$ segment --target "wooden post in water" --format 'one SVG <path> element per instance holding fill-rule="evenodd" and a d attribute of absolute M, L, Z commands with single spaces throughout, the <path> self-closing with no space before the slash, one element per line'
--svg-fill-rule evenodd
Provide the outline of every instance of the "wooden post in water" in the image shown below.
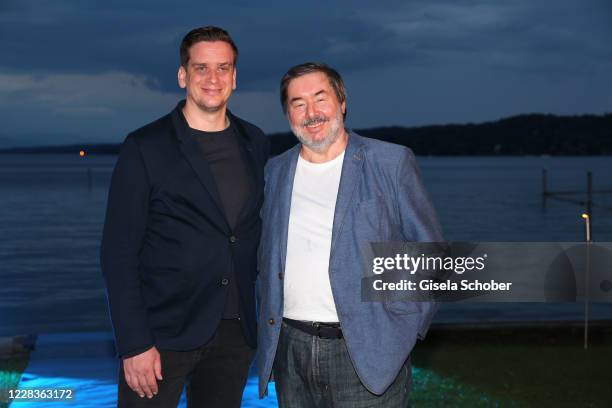
<path fill-rule="evenodd" d="M 585 227 L 586 255 L 585 287 L 585 301 L 584 334 L 584 349 L 588 350 L 588 325 L 589 313 L 590 271 L 590 249 L 592 238 L 592 193 L 593 195 L 592 186 L 592 171 L 587 171 L 587 191 L 586 208 Z"/>
<path fill-rule="evenodd" d="M 588 330 L 589 308 L 590 277 L 590 257 L 591 235 L 591 221 L 589 213 L 583 213 L 582 217 L 585 221 L 585 230 L 586 252 L 585 286 L 585 294 L 584 317 L 584 342 L 583 346 L 586 351 L 588 348 Z"/>
<path fill-rule="evenodd" d="M 586 212 L 589 216 L 588 221 L 590 227 L 592 224 L 592 206 L 593 202 L 592 195 L 593 197 L 592 182 L 592 172 L 588 170 L 587 175 L 587 193 L 586 208 Z M 590 231 L 589 229 L 589 233 L 590 235 Z"/>
<path fill-rule="evenodd" d="M 548 192 L 547 187 L 547 171 L 546 169 L 542 169 L 542 210 L 546 209 L 546 200 Z"/>

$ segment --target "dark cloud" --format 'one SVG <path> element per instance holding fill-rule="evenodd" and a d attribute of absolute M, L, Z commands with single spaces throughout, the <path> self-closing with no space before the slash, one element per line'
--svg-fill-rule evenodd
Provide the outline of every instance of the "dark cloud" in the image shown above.
<path fill-rule="evenodd" d="M 179 42 L 187 30 L 198 25 L 217 24 L 228 28 L 241 49 L 240 82 L 244 89 L 259 90 L 272 88 L 288 67 L 306 60 L 326 61 L 344 72 L 365 69 L 407 61 L 414 64 L 443 63 L 458 53 L 466 53 L 494 65 L 508 65 L 511 69 L 550 68 L 565 60 L 560 69 L 583 64 L 585 58 L 592 62 L 610 57 L 610 26 L 597 8 L 606 3 L 593 2 L 590 9 L 587 2 L 485 2 L 463 1 L 397 3 L 391 7 L 362 2 L 351 2 L 351 8 L 324 2 L 316 2 L 297 6 L 283 2 L 217 4 L 214 8 L 199 0 L 170 5 L 162 0 L 137 4 L 113 0 L 95 4 L 72 1 L 34 1 L 6 2 L 0 18 L 0 48 L 3 52 L 2 69 L 44 73 L 54 72 L 69 73 L 123 71 L 147 77 L 150 84 L 164 90 L 175 90 Z"/>
<path fill-rule="evenodd" d="M 351 13 L 338 7 L 324 10 L 323 3 L 318 7 L 293 8 L 282 3 L 261 5 L 252 3 L 218 6 L 210 10 L 200 2 L 181 3 L 180 7 L 166 7 L 167 3 L 151 3 L 138 7 L 110 1 L 91 9 L 80 7 L 78 1 L 42 5 L 28 2 L 16 12 L 8 13 L 0 18 L 3 27 L 0 48 L 4 53 L 2 69 L 33 72 L 90 73 L 124 71 L 149 77 L 151 85 L 157 85 L 165 90 L 176 90 L 175 72 L 178 64 L 178 46 L 183 35 L 190 29 L 198 25 L 215 24 L 227 28 L 235 39 L 240 49 L 240 82 L 245 89 L 258 90 L 273 87 L 289 66 L 308 60 L 322 60 L 346 70 L 360 69 L 374 61 L 389 64 L 402 57 L 402 53 L 390 52 L 399 45 L 395 35 L 380 25 L 357 18 Z"/>
<path fill-rule="evenodd" d="M 359 95 L 349 111 L 362 113 L 351 117 L 361 126 L 414 123 L 407 109 L 418 102 L 419 124 L 462 120 L 495 119 L 495 115 L 538 109 L 563 112 L 610 109 L 609 85 L 612 81 L 612 3 L 605 0 L 576 1 L 566 0 L 501 2 L 497 0 L 391 1 L 382 3 L 369 1 L 292 3 L 284 1 L 208 3 L 194 0 L 172 4 L 159 0 L 135 3 L 116 0 L 93 2 L 50 0 L 2 0 L 0 6 L 0 95 L 16 103 L 0 102 L 0 116 L 9 117 L 7 134 L 20 131 L 17 119 L 29 115 L 18 111 L 23 105 L 57 127 L 68 127 L 66 119 L 94 122 L 99 133 L 120 133 L 154 114 L 167 110 L 167 105 L 179 95 L 176 80 L 179 44 L 184 34 L 193 27 L 214 24 L 229 30 L 241 50 L 238 68 L 238 104 L 247 114 L 262 115 L 269 110 L 271 118 L 252 118 L 278 130 L 285 119 L 278 112 L 276 94 L 280 77 L 290 66 L 309 60 L 323 61 L 337 68 L 347 79 L 350 95 Z M 389 102 L 394 108 L 369 107 L 368 94 Z M 467 93 L 478 111 L 470 116 L 462 100 Z M 490 102 L 495 89 L 502 90 L 503 103 Z M 70 124 L 70 134 L 82 132 L 78 121 Z M 247 109 L 252 100 L 261 100 L 262 107 Z M 73 100 L 83 105 L 78 113 L 69 105 Z M 118 112 L 129 109 L 130 122 L 124 119 Z M 588 100 L 575 101 L 588 92 Z M 102 112 L 113 120 L 102 121 Z M 406 100 L 408 94 L 417 100 Z"/>

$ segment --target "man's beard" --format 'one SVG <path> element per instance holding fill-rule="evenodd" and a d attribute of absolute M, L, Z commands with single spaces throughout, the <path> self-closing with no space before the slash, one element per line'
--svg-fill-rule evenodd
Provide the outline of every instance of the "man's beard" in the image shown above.
<path fill-rule="evenodd" d="M 343 117 L 341 111 L 338 110 L 335 118 L 329 119 L 322 115 L 318 115 L 312 118 L 306 120 L 297 126 L 291 126 L 292 131 L 300 142 L 300 143 L 314 151 L 319 152 L 325 152 L 328 148 L 331 145 L 336 141 L 342 132 L 343 128 Z M 330 121 L 330 128 L 327 134 L 322 139 L 316 140 L 309 139 L 307 135 L 307 131 L 302 128 L 306 126 L 327 121 Z"/>

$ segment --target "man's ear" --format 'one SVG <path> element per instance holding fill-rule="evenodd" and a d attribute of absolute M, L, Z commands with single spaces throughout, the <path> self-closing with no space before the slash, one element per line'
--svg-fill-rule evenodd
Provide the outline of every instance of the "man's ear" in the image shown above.
<path fill-rule="evenodd" d="M 182 66 L 180 66 L 178 70 L 177 76 L 178 82 L 179 87 L 183 89 L 186 88 L 186 79 L 187 73 L 184 67 Z"/>
<path fill-rule="evenodd" d="M 233 81 L 232 90 L 235 90 L 236 88 L 236 83 L 237 85 L 236 79 L 236 75 L 237 71 L 236 67 L 234 67 L 233 74 Z"/>
<path fill-rule="evenodd" d="M 341 105 L 341 109 L 343 116 L 346 112 L 346 101 L 343 101 Z"/>

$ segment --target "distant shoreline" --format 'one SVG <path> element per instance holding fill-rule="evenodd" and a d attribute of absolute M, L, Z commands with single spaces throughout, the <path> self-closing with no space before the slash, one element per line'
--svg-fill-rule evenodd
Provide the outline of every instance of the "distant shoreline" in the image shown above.
<path fill-rule="evenodd" d="M 534 114 L 514 116 L 496 121 L 477 124 L 458 124 L 415 127 L 380 127 L 354 130 L 361 135 L 409 147 L 418 155 L 423 156 L 599 156 L 612 155 L 612 113 L 602 115 L 561 116 L 542 114 Z M 107 144 L 90 143 L 78 145 L 16 147 L 0 149 L 0 154 L 78 154 L 82 150 L 88 154 L 103 155 L 117 155 L 120 149 L 121 143 Z M 269 134 L 272 155 L 277 155 L 294 146 L 298 142 L 290 132 Z"/>

